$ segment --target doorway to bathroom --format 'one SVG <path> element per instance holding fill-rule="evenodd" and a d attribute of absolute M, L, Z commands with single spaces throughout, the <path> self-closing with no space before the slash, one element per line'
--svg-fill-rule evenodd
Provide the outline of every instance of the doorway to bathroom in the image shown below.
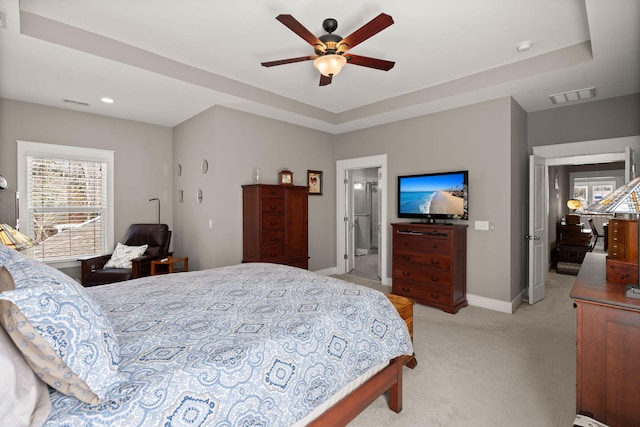
<path fill-rule="evenodd" d="M 380 201 L 378 183 L 379 168 L 364 168 L 350 171 L 353 195 L 355 251 L 354 268 L 349 274 L 371 280 L 380 281 L 379 249 L 379 243 L 381 226 L 380 221 Z"/>
<path fill-rule="evenodd" d="M 390 261 L 387 255 L 389 232 L 387 228 L 387 193 L 386 189 L 387 163 L 387 154 L 341 160 L 336 161 L 337 193 L 336 205 L 337 225 L 337 257 L 336 264 L 338 274 L 349 274 L 390 285 L 392 281 L 387 276 L 387 265 Z"/>

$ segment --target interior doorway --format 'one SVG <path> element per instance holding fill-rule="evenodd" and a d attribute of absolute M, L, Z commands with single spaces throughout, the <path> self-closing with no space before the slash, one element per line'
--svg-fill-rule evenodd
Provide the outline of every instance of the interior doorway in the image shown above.
<path fill-rule="evenodd" d="M 387 203 L 386 179 L 387 155 L 379 155 L 367 157 L 336 161 L 337 185 L 337 256 L 336 265 L 338 274 L 352 274 L 389 285 L 390 280 L 387 276 Z"/>
<path fill-rule="evenodd" d="M 549 189 L 549 182 L 550 178 L 549 167 L 556 166 L 601 163 L 610 163 L 623 161 L 625 165 L 625 179 L 628 181 L 632 175 L 633 165 L 638 163 L 636 158 L 640 149 L 640 136 L 632 136 L 599 140 L 595 140 L 533 147 L 533 155 L 544 159 L 545 166 L 544 170 L 545 194 L 539 201 L 544 206 L 537 206 L 548 215 L 544 219 L 544 227 L 539 231 L 540 235 L 548 236 Z M 529 259 L 528 269 L 530 273 L 537 270 Z M 542 283 L 546 283 L 546 275 L 547 269 L 545 268 L 541 278 Z M 534 284 L 529 273 L 529 288 Z M 546 252 L 550 249 L 545 247 Z M 530 200 L 530 204 L 534 202 Z"/>
<path fill-rule="evenodd" d="M 381 226 L 380 219 L 380 191 L 378 190 L 379 168 L 363 168 L 350 170 L 351 177 L 350 181 L 353 201 L 355 249 L 354 268 L 347 274 L 380 282 L 379 242 Z"/>

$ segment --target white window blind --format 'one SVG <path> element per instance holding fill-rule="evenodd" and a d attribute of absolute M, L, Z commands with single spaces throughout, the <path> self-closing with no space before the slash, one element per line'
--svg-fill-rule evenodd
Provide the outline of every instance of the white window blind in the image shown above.
<path fill-rule="evenodd" d="M 104 159 L 100 158 L 102 150 L 87 149 L 34 143 L 24 143 L 38 146 L 28 146 L 23 150 L 19 150 L 19 165 L 22 153 L 24 173 L 19 175 L 24 177 L 26 185 L 20 187 L 27 197 L 20 196 L 20 229 L 38 244 L 29 250 L 29 255 L 40 260 L 50 262 L 75 260 L 79 257 L 104 253 L 110 251 L 113 219 L 111 218 L 112 206 L 109 174 L 112 169 L 112 152 L 104 152 Z"/>

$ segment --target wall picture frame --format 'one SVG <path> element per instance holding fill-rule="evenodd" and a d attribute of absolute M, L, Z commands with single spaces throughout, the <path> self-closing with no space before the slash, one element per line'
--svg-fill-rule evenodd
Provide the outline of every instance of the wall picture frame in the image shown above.
<path fill-rule="evenodd" d="M 309 195 L 323 195 L 323 172 L 315 170 L 307 170 L 307 183 L 309 190 Z"/>

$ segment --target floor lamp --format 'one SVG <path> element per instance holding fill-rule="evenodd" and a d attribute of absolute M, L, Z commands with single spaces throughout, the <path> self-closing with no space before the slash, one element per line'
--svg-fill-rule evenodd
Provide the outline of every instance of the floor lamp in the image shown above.
<path fill-rule="evenodd" d="M 612 213 L 617 214 L 628 214 L 640 219 L 640 176 L 617 189 L 599 201 L 593 203 L 584 210 L 589 213 L 593 213 L 608 214 Z M 630 298 L 640 299 L 640 287 L 638 283 L 627 286 L 625 295 Z M 638 243 L 640 248 L 640 223 L 638 229 Z M 638 267 L 640 268 L 640 249 L 639 253 Z M 638 278 L 640 279 L 640 269 Z"/>
<path fill-rule="evenodd" d="M 160 199 L 158 198 L 152 198 L 148 200 L 151 201 L 157 201 L 158 203 L 158 223 L 159 225 L 161 220 L 160 213 Z"/>

